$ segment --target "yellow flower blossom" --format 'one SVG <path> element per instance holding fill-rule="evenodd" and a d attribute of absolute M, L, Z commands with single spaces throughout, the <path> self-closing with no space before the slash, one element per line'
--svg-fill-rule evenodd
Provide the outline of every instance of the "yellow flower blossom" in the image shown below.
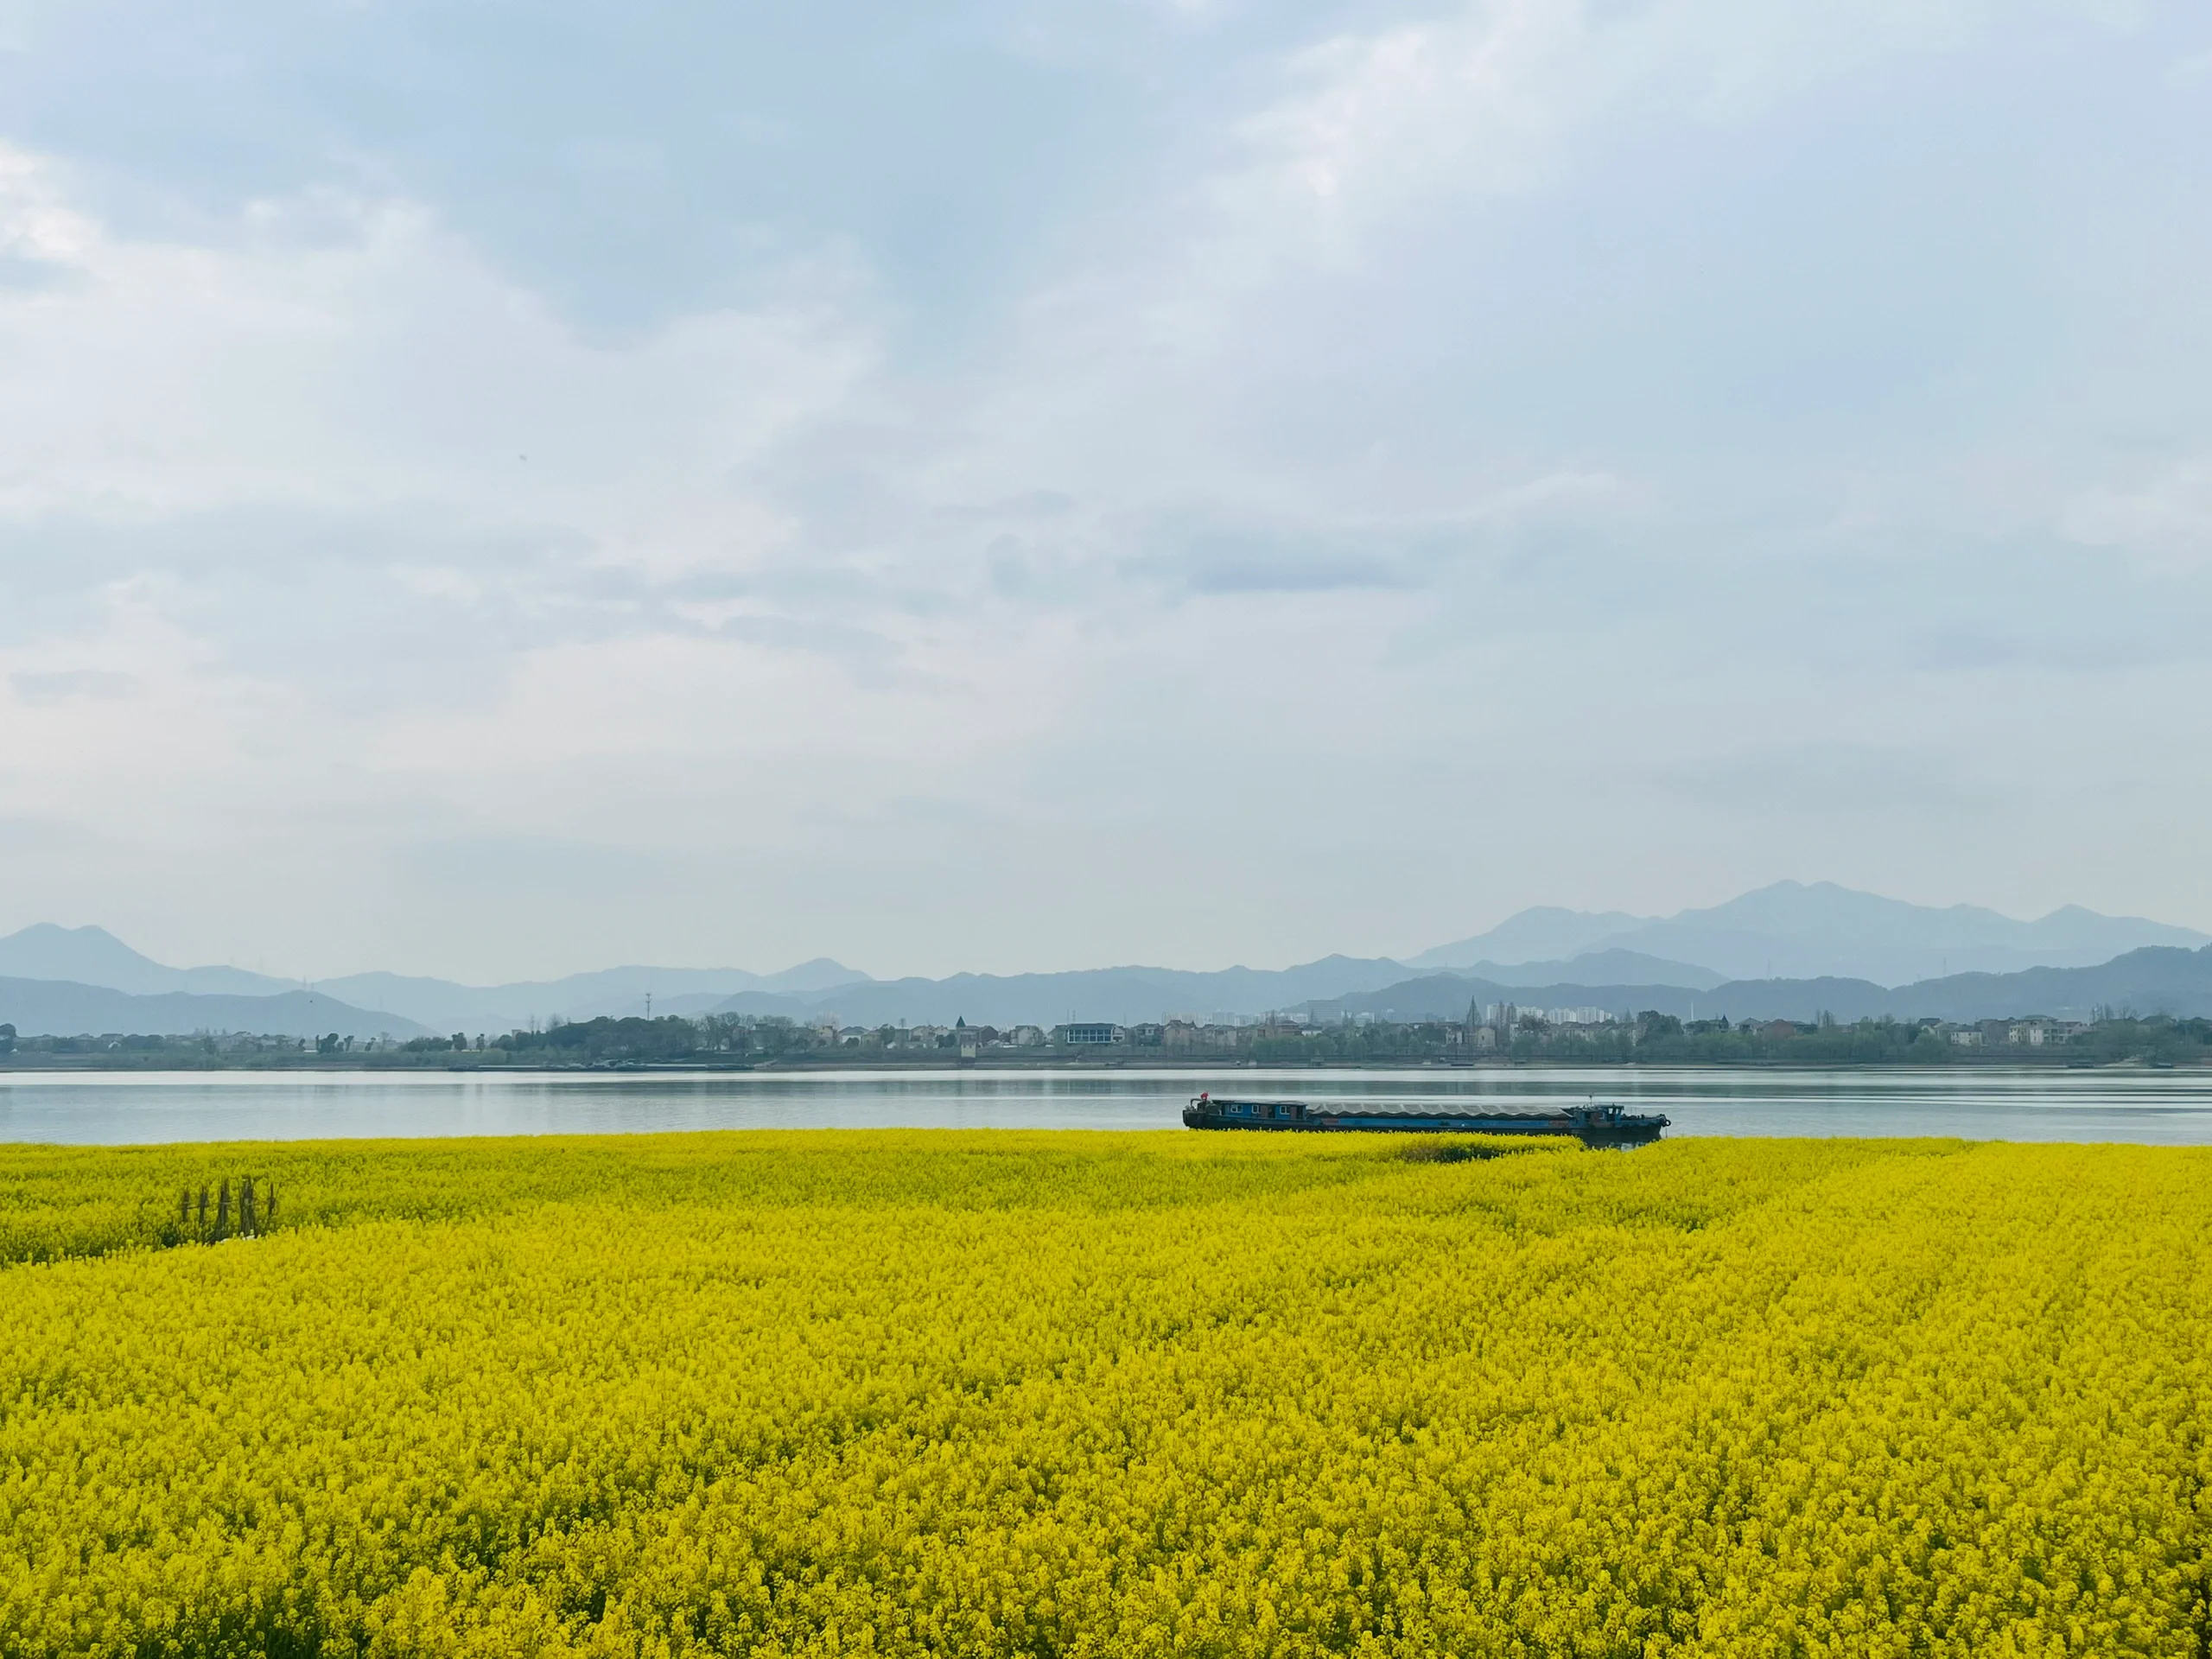
<path fill-rule="evenodd" d="M 1521 1142 L 1456 1161 L 1395 1138 L 910 1132 L 0 1151 L 0 1654 L 175 1655 L 1775 1656 L 2202 1655 L 2212 1521 L 2212 1154 L 2190 1148 L 1679 1140 L 1624 1155 Z M 257 1236 L 205 1243 L 178 1224 L 181 1195 L 225 1180 L 278 1198 Z"/>

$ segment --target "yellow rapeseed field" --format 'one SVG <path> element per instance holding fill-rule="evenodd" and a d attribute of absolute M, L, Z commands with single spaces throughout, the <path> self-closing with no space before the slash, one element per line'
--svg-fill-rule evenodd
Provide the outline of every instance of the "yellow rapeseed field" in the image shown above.
<path fill-rule="evenodd" d="M 2188 1150 L 1913 1143 L 1680 1141 L 1623 1155 L 1545 1146 L 1491 1160 L 1441 1160 L 1439 1144 L 1339 1137 L 827 1133 L 0 1153 L 0 1653 L 133 1655 L 2162 1655 L 2204 1659 L 2212 1458 L 2212 1154 Z M 204 1243 L 198 1190 L 254 1189 L 256 1235 Z"/>

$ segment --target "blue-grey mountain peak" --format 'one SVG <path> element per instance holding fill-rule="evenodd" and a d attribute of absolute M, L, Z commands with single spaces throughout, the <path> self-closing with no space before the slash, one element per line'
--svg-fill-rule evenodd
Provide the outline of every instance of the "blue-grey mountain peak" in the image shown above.
<path fill-rule="evenodd" d="M 2197 946 L 2211 941 L 2195 930 L 2067 906 L 2030 922 L 1974 906 L 1924 906 L 1822 882 L 1807 884 L 1786 880 L 1714 906 L 1686 910 L 1664 918 L 1641 918 L 1546 908 L 1522 912 L 1489 931 L 1411 957 L 1408 965 L 1446 969 L 1619 950 L 1699 966 L 1727 979 L 1847 977 L 1893 985 L 1963 972 L 2005 973 L 2037 966 L 2088 966 L 2145 945 Z M 1575 941 L 1573 950 L 1529 950 L 1532 942 Z"/>

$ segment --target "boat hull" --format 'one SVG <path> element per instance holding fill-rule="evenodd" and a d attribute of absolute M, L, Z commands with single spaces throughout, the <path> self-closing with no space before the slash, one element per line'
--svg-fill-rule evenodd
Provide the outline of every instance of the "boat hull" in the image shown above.
<path fill-rule="evenodd" d="M 1627 1114 L 1616 1106 L 1573 1107 L 1545 1113 L 1363 1112 L 1314 1106 L 1302 1102 L 1215 1100 L 1201 1096 L 1182 1112 L 1185 1127 L 1196 1129 L 1294 1133 L 1395 1133 L 1572 1137 L 1590 1147 L 1629 1147 L 1656 1141 L 1670 1122 L 1664 1115 Z"/>

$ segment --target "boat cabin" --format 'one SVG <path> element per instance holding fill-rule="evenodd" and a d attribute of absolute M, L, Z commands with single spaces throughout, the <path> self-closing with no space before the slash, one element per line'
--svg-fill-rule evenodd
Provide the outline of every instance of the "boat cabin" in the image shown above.
<path fill-rule="evenodd" d="M 1202 1093 L 1192 1104 L 1199 1114 L 1245 1122 L 1269 1122 L 1290 1124 L 1304 1122 L 1307 1109 L 1304 1103 L 1227 1100 L 1214 1102 L 1209 1093 Z"/>

